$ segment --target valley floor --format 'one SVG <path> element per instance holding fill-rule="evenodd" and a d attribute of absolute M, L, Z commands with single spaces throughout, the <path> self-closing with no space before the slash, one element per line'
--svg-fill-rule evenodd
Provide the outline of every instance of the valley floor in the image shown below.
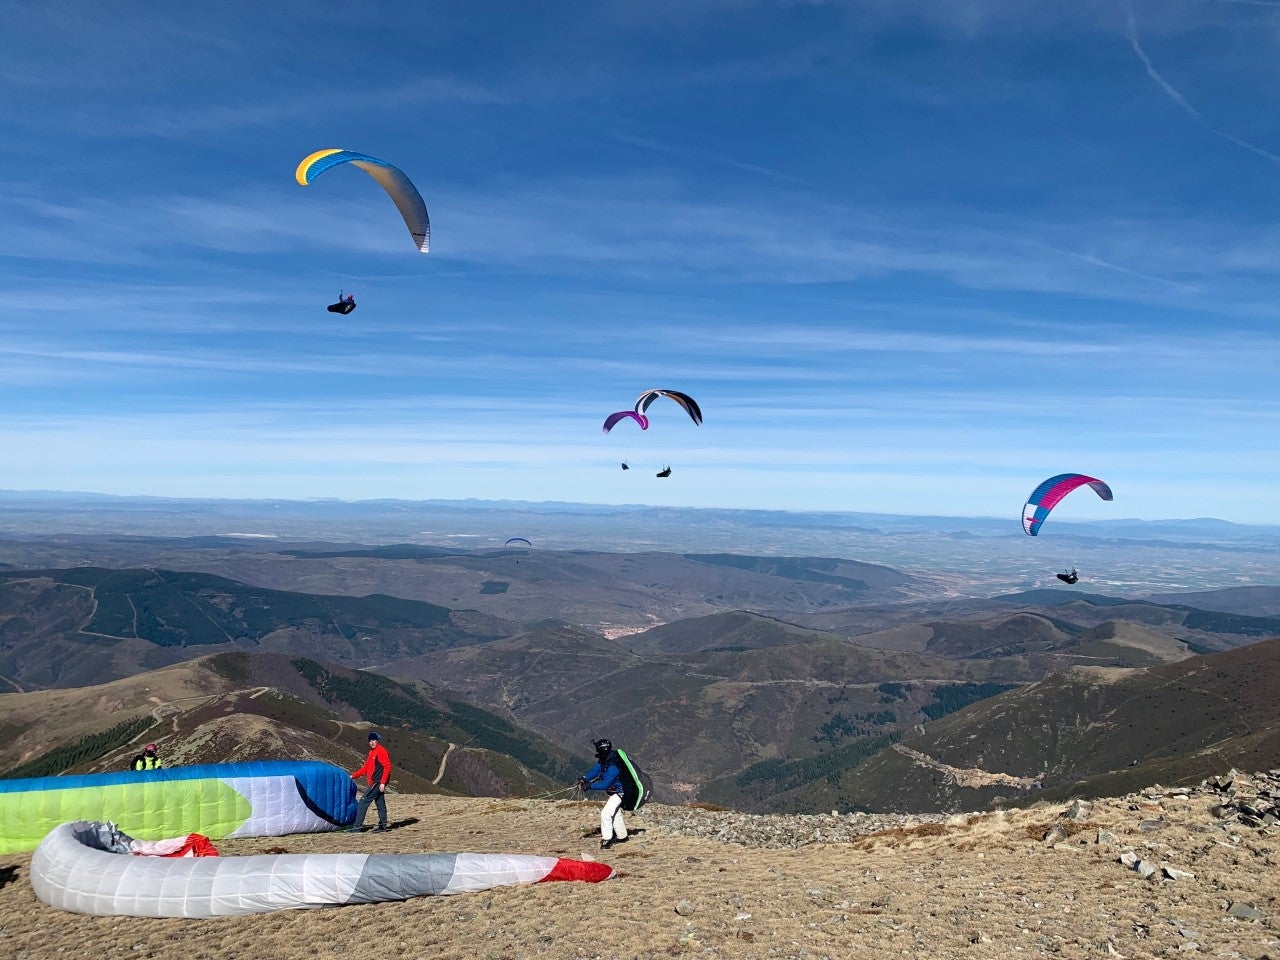
<path fill-rule="evenodd" d="M 356 956 L 444 960 L 688 957 L 979 960 L 1016 957 L 1163 957 L 1280 958 L 1280 830 L 1220 821 L 1210 809 L 1222 800 L 1203 790 L 1184 797 L 1152 792 L 1097 802 L 1074 820 L 1063 805 L 958 817 L 765 817 L 655 805 L 631 816 L 632 839 L 608 852 L 598 851 L 598 803 L 467 799 L 399 794 L 388 796 L 392 819 L 418 818 L 418 822 L 381 835 L 334 833 L 219 842 L 223 855 L 277 852 L 507 851 L 605 859 L 622 875 L 602 885 L 559 883 L 444 898 L 204 921 L 82 917 L 55 910 L 36 900 L 28 880 L 29 855 L 0 857 L 0 932 L 5 956 L 18 960 L 156 958 L 195 960 L 286 960 Z M 1143 878 L 1118 860 L 1125 850 L 1192 876 Z M 840 842 L 821 841 L 838 821 L 847 825 Z"/>

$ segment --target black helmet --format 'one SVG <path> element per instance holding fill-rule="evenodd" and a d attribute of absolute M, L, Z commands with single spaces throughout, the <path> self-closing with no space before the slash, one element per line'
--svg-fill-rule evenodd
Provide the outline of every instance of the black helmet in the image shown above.
<path fill-rule="evenodd" d="M 613 745 L 609 739 L 606 738 L 593 741 L 596 757 L 602 759 L 613 751 Z"/>

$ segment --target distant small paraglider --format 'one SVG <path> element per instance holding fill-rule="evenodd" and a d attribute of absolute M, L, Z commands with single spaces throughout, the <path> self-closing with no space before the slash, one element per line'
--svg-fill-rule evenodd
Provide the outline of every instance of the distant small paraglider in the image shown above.
<path fill-rule="evenodd" d="M 625 420 L 632 420 L 638 424 L 641 430 L 647 430 L 649 425 L 648 418 L 642 414 L 636 412 L 632 410 L 626 410 L 610 414 L 605 420 L 603 424 L 603 432 L 607 434 L 619 423 Z"/>
<path fill-rule="evenodd" d="M 672 472 L 671 466 L 667 466 L 656 474 L 656 477 L 661 478 L 666 478 L 670 476 Z"/>
<path fill-rule="evenodd" d="M 340 290 L 340 295 L 337 303 L 331 304 L 326 307 L 328 312 L 346 315 L 350 314 L 356 307 L 355 299 L 353 294 L 345 295 Z"/>
<path fill-rule="evenodd" d="M 630 468 L 628 464 L 629 463 L 623 462 L 621 464 L 621 469 L 625 471 L 629 470 Z"/>
<path fill-rule="evenodd" d="M 646 414 L 652 403 L 659 397 L 667 397 L 683 408 L 695 425 L 701 425 L 703 418 L 701 410 L 696 401 L 689 395 L 682 392 L 668 389 L 654 389 L 641 394 L 635 403 L 634 412 L 642 416 Z"/>
<path fill-rule="evenodd" d="M 527 539 L 523 537 L 512 537 L 507 540 L 504 545 L 510 545 L 514 543 L 521 543 L 527 546 L 532 546 L 531 542 Z"/>
<path fill-rule="evenodd" d="M 1079 578 L 1076 569 L 1073 567 L 1070 573 L 1060 573 L 1056 574 L 1057 578 L 1068 584 L 1073 584 L 1077 583 Z"/>

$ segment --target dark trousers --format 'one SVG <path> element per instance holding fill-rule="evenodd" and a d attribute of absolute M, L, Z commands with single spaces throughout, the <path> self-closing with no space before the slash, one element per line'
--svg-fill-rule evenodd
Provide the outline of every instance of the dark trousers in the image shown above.
<path fill-rule="evenodd" d="M 377 784 L 370 786 L 358 800 L 354 826 L 363 826 L 370 804 L 376 804 L 379 820 L 379 825 L 384 827 L 388 824 L 385 796 Z"/>

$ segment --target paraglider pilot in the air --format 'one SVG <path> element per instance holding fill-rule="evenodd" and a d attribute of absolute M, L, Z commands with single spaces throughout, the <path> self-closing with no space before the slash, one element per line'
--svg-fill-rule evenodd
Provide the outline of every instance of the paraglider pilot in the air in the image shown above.
<path fill-rule="evenodd" d="M 1070 584 L 1074 584 L 1078 582 L 1077 570 L 1073 567 L 1070 573 L 1060 573 L 1056 574 L 1056 577 L 1066 583 Z"/>
<path fill-rule="evenodd" d="M 340 294 L 338 302 L 330 305 L 326 308 L 328 312 L 339 313 L 345 315 L 350 314 L 356 307 L 355 299 L 353 294 L 345 295 L 340 289 Z"/>
<path fill-rule="evenodd" d="M 621 469 L 625 471 L 630 469 L 628 464 L 626 462 L 622 462 L 621 465 Z"/>
<path fill-rule="evenodd" d="M 670 466 L 666 466 L 663 470 L 659 471 L 656 475 L 656 477 L 661 478 L 665 478 L 671 476 L 672 470 Z"/>
<path fill-rule="evenodd" d="M 601 813 L 601 849 L 609 849 L 616 843 L 625 843 L 628 836 L 622 813 L 623 799 L 622 762 L 609 739 L 600 739 L 593 742 L 597 763 L 579 779 L 576 785 L 584 791 L 597 790 L 605 792 L 607 799 Z"/>

